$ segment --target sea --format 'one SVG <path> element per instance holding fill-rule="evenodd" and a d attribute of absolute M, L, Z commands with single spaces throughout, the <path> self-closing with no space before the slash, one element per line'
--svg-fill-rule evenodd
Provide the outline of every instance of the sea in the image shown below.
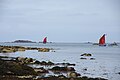
<path fill-rule="evenodd" d="M 0 56 L 17 57 L 26 57 L 33 58 L 40 61 L 51 61 L 55 63 L 68 63 L 77 64 L 74 67 L 76 71 L 77 72 L 81 74 L 81 76 L 96 77 L 100 77 L 105 78 L 109 80 L 120 80 L 120 44 L 117 45 L 119 46 L 102 46 L 94 45 L 91 43 L 49 43 L 45 44 L 41 43 L 7 43 L 1 42 L 0 45 L 15 46 L 33 47 L 44 48 L 52 48 L 53 50 L 49 52 L 39 52 L 36 50 L 28 50 L 24 52 L 6 53 L 0 53 Z M 80 55 L 85 53 L 89 53 L 93 55 L 91 56 L 87 56 L 85 57 Z M 80 59 L 84 57 L 85 59 Z M 93 60 L 89 59 L 92 58 L 93 58 Z"/>

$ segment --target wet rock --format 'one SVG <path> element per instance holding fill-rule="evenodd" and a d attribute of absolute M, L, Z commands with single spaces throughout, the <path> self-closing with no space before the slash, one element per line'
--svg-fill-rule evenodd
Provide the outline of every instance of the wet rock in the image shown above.
<path fill-rule="evenodd" d="M 42 65 L 46 65 L 48 63 L 44 61 L 43 61 L 39 63 Z"/>
<path fill-rule="evenodd" d="M 92 80 L 106 80 L 108 79 L 100 78 L 95 78 Z"/>
<path fill-rule="evenodd" d="M 53 52 L 57 52 L 54 50 L 50 51 Z"/>
<path fill-rule="evenodd" d="M 76 70 L 72 67 L 62 67 L 56 66 L 51 69 L 49 70 L 56 71 L 74 71 Z"/>
<path fill-rule="evenodd" d="M 58 63 L 55 65 L 59 65 L 70 66 L 75 66 L 75 64 L 67 63 Z"/>
<path fill-rule="evenodd" d="M 90 60 L 95 60 L 95 58 L 90 58 Z"/>
<path fill-rule="evenodd" d="M 21 57 L 17 57 L 16 60 L 21 64 L 25 64 L 25 58 Z"/>
<path fill-rule="evenodd" d="M 59 75 L 58 78 L 63 79 L 67 77 L 63 75 Z"/>
<path fill-rule="evenodd" d="M 22 79 L 26 79 L 30 80 L 34 77 L 32 75 L 29 75 L 25 76 L 18 76 L 18 78 Z M 17 80 L 17 79 L 16 78 L 16 80 Z"/>
<path fill-rule="evenodd" d="M 33 59 L 31 58 L 27 58 L 26 61 L 31 62 L 33 62 Z"/>
<path fill-rule="evenodd" d="M 120 72 L 117 73 L 120 75 Z"/>
<path fill-rule="evenodd" d="M 36 78 L 32 78 L 34 77 L 30 75 L 26 76 L 21 76 L 15 77 L 7 76 L 0 78 L 2 80 L 95 80 L 95 78 L 89 78 L 85 79 L 81 77 L 75 78 L 65 78 L 67 77 L 63 78 L 64 77 L 60 78 L 59 76 L 54 76 L 44 77 L 38 78 L 40 77 Z M 104 79 L 102 80 L 107 80 L 108 79 Z M 99 79 L 101 80 L 103 79 Z"/>
<path fill-rule="evenodd" d="M 18 48 L 17 51 L 25 51 L 27 49 L 23 48 Z"/>
<path fill-rule="evenodd" d="M 28 47 L 25 49 L 30 50 L 38 50 L 39 48 L 34 47 L 36 48 Z"/>
<path fill-rule="evenodd" d="M 40 61 L 37 60 L 33 63 L 36 64 L 40 64 Z"/>
<path fill-rule="evenodd" d="M 17 57 L 16 60 L 24 64 L 32 63 L 33 61 L 33 59 L 31 58 L 26 58 L 28 57 L 25 58 L 21 57 Z"/>
<path fill-rule="evenodd" d="M 85 71 L 87 71 L 87 68 L 82 69 Z"/>
<path fill-rule="evenodd" d="M 43 61 L 41 62 L 36 60 L 34 63 L 35 64 L 43 65 L 48 66 L 54 65 L 54 63 L 50 61 L 46 62 L 47 61 Z"/>
<path fill-rule="evenodd" d="M 82 76 L 81 75 L 75 72 L 71 72 L 67 74 L 68 78 L 77 78 L 78 76 Z"/>
<path fill-rule="evenodd" d="M 22 57 L 17 57 L 16 60 L 20 61 L 24 61 L 26 59 Z"/>
<path fill-rule="evenodd" d="M 10 53 L 18 51 L 25 51 L 25 48 L 24 47 L 16 46 L 0 46 L 0 53 Z"/>
<path fill-rule="evenodd" d="M 95 80 L 93 78 L 89 78 L 88 80 Z"/>
<path fill-rule="evenodd" d="M 71 78 L 68 80 L 77 80 L 75 78 Z"/>
<path fill-rule="evenodd" d="M 33 48 L 31 47 L 27 47 L 15 46 L 0 46 L 0 53 L 10 53 L 18 51 L 22 51 L 31 50 L 38 50 L 38 52 L 49 52 L 51 49 L 49 48 L 35 48 L 37 47 Z M 54 49 L 52 49 L 52 50 L 53 50 Z"/>
<path fill-rule="evenodd" d="M 34 70 L 34 69 L 28 66 L 19 64 L 18 62 L 10 61 L 4 61 L 0 60 L 0 65 L 1 63 L 0 68 L 0 75 L 37 75 L 37 74 Z"/>
<path fill-rule="evenodd" d="M 54 63 L 50 61 L 48 61 L 47 65 L 54 65 Z"/>
<path fill-rule="evenodd" d="M 40 68 L 34 68 L 35 72 L 39 73 L 37 74 L 44 73 L 49 73 L 48 70 L 47 70 L 42 67 Z"/>
<path fill-rule="evenodd" d="M 80 57 L 82 58 L 79 59 L 85 59 L 86 61 L 87 58 Z"/>
<path fill-rule="evenodd" d="M 67 69 L 67 71 L 74 71 L 76 70 L 72 67 L 66 67 Z"/>
<path fill-rule="evenodd" d="M 85 54 L 81 54 L 81 56 L 92 56 L 92 54 L 88 53 L 83 53 Z"/>
<path fill-rule="evenodd" d="M 16 52 L 15 49 L 11 48 L 3 48 L 1 51 L 1 53 L 9 53 Z"/>
<path fill-rule="evenodd" d="M 49 52 L 51 50 L 48 48 L 40 48 L 39 47 L 38 52 Z"/>
<path fill-rule="evenodd" d="M 88 77 L 86 76 L 82 76 L 82 79 L 85 80 L 83 79 L 88 80 Z"/>

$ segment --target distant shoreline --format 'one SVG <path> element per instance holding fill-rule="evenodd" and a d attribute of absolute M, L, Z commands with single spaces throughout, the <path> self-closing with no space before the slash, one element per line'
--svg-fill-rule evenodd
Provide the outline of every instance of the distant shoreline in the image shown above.
<path fill-rule="evenodd" d="M 0 42 L 1 43 L 44 43 L 42 42 L 43 41 L 39 42 L 28 40 L 14 40 L 16 41 L 6 42 Z M 81 43 L 86 44 L 99 44 L 96 42 L 46 42 L 49 43 L 67 43 L 65 44 L 69 43 L 67 44 L 72 43 L 70 44 L 74 43 L 77 44 Z M 105 43 L 108 44 L 112 44 L 114 42 L 107 42 L 109 43 Z M 115 42 L 118 44 L 120 44 L 120 42 Z"/>

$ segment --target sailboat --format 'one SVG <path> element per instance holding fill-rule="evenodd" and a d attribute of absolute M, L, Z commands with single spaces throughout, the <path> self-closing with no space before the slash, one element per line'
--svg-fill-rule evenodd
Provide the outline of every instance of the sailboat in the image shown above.
<path fill-rule="evenodd" d="M 105 39 L 105 33 L 99 40 L 99 46 L 106 46 Z"/>
<path fill-rule="evenodd" d="M 46 36 L 43 40 L 43 43 L 46 44 L 47 42 L 47 38 Z"/>

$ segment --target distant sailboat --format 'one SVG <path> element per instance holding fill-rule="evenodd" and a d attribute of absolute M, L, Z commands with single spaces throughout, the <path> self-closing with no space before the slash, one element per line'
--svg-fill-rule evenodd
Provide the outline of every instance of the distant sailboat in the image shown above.
<path fill-rule="evenodd" d="M 43 40 L 43 43 L 46 44 L 47 42 L 47 38 L 46 36 Z"/>
<path fill-rule="evenodd" d="M 99 40 L 99 46 L 106 46 L 105 39 L 105 33 Z"/>

